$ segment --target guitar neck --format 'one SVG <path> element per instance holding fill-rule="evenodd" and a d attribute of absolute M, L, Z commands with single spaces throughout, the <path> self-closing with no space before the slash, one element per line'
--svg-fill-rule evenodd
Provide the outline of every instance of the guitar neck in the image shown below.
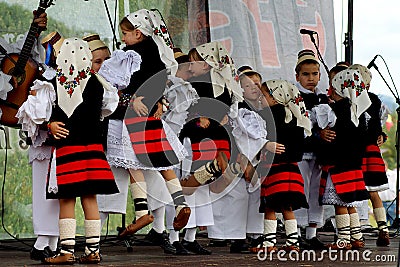
<path fill-rule="evenodd" d="M 36 23 L 32 22 L 21 51 L 15 67 L 16 67 L 16 73 L 13 74 L 22 74 L 28 60 L 31 56 L 31 52 L 36 39 L 39 31 L 39 27 Z M 36 13 L 36 17 L 40 16 L 41 14 L 45 12 L 45 9 L 39 7 Z"/>

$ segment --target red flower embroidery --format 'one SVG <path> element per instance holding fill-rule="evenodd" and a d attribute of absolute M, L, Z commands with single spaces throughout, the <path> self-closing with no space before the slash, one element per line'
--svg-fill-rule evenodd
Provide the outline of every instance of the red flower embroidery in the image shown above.
<path fill-rule="evenodd" d="M 67 79 L 64 75 L 62 76 L 60 76 L 59 80 L 61 84 L 65 83 Z"/>
<path fill-rule="evenodd" d="M 87 77 L 85 71 L 83 70 L 79 72 L 78 75 L 81 79 L 83 79 Z"/>

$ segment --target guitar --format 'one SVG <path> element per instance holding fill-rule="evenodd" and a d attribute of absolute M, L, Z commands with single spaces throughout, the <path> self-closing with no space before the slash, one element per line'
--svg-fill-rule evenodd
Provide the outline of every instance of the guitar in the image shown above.
<path fill-rule="evenodd" d="M 10 127 L 19 128 L 18 120 L 15 116 L 20 106 L 27 100 L 29 93 L 29 89 L 33 82 L 39 76 L 39 65 L 31 57 L 31 53 L 36 37 L 39 32 L 39 26 L 33 22 L 32 22 L 21 52 L 18 54 L 10 54 L 5 57 L 1 63 L 1 71 L 6 74 L 13 76 L 16 80 L 16 85 L 7 95 L 7 99 L 0 101 L 0 108 L 3 114 L 0 119 L 0 124 Z M 45 12 L 46 9 L 52 5 L 53 0 L 40 0 L 40 2 L 35 15 L 36 17 Z"/>

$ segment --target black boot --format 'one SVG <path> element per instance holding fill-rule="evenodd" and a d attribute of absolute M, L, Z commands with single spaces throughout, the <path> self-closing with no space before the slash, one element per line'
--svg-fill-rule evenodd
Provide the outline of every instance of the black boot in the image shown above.
<path fill-rule="evenodd" d="M 151 229 L 145 238 L 155 245 L 157 245 L 164 249 L 164 253 L 171 254 L 175 254 L 176 252 L 176 250 L 174 246 L 173 247 L 169 240 L 168 235 L 165 231 L 161 233 L 157 233 L 154 229 Z"/>
<path fill-rule="evenodd" d="M 249 245 L 247 244 L 245 239 L 239 239 L 235 240 L 232 240 L 231 243 L 230 249 L 230 253 L 250 253 L 249 249 Z"/>
<path fill-rule="evenodd" d="M 211 251 L 206 249 L 203 247 L 195 240 L 192 242 L 188 242 L 190 241 L 183 240 L 182 242 L 182 246 L 189 251 L 194 253 L 198 255 L 209 255 L 212 253 Z"/>

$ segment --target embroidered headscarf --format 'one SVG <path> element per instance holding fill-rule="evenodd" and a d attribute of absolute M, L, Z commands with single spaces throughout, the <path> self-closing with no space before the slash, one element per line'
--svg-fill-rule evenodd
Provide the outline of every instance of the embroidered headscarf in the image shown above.
<path fill-rule="evenodd" d="M 354 64 L 349 67 L 349 69 L 360 71 L 359 72 L 365 84 L 365 86 L 367 90 L 370 88 L 370 84 L 372 79 L 372 74 L 370 70 L 365 66 L 360 64 Z"/>
<path fill-rule="evenodd" d="M 307 136 L 311 136 L 311 122 L 308 116 L 304 101 L 297 87 L 293 84 L 285 80 L 270 80 L 266 82 L 266 84 L 270 93 L 276 101 L 280 104 L 284 105 L 286 113 L 285 120 L 286 123 L 290 122 L 294 116 L 297 120 L 297 126 L 304 128 Z"/>
<path fill-rule="evenodd" d="M 173 44 L 171 39 L 167 28 L 160 16 L 157 12 L 143 9 L 137 11 L 130 14 L 126 17 L 135 29 L 139 29 L 144 35 L 152 37 L 158 48 L 159 54 L 162 61 L 165 65 L 167 69 L 170 69 L 172 75 L 176 75 L 177 65 L 178 65 L 174 57 L 173 49 Z"/>
<path fill-rule="evenodd" d="M 76 107 L 83 102 L 82 94 L 84 90 L 89 78 L 92 73 L 91 64 L 92 55 L 87 43 L 81 39 L 77 38 L 67 38 L 63 43 L 56 61 L 57 65 L 57 75 L 56 73 L 58 106 L 65 112 L 68 117 L 72 115 Z"/>
<path fill-rule="evenodd" d="M 225 47 L 218 41 L 208 43 L 195 47 L 200 56 L 212 67 L 210 71 L 211 75 L 211 79 L 213 87 L 214 97 L 217 97 L 223 93 L 226 86 L 231 93 L 233 93 L 235 100 L 239 101 L 243 101 L 243 90 L 240 86 L 238 81 L 239 81 L 236 69 L 233 61 Z"/>
<path fill-rule="evenodd" d="M 337 94 L 342 97 L 349 99 L 351 104 L 351 120 L 357 127 L 359 123 L 359 118 L 363 112 L 365 112 L 371 104 L 371 102 L 367 92 L 365 83 L 359 71 L 352 69 L 345 69 L 335 75 L 332 81 L 332 86 Z"/>

